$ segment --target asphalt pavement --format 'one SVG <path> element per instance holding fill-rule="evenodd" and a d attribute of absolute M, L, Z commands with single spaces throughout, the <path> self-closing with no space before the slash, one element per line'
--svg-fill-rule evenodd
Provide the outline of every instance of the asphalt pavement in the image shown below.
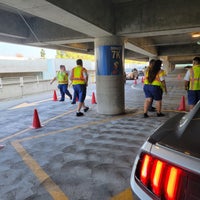
<path fill-rule="evenodd" d="M 132 166 L 137 153 L 140 147 L 147 138 L 160 126 L 173 116 L 177 114 L 177 109 L 184 94 L 186 98 L 183 81 L 176 70 L 176 73 L 169 74 L 166 78 L 168 90 L 168 94 L 163 96 L 163 109 L 164 117 L 157 117 L 155 112 L 149 113 L 150 117 L 146 119 L 143 116 L 143 108 L 144 100 L 143 85 L 140 77 L 137 81 L 128 80 L 125 85 L 125 94 L 126 114 L 115 116 L 101 115 L 97 113 L 97 104 L 91 104 L 92 91 L 95 93 L 95 84 L 89 86 L 86 100 L 86 104 L 91 109 L 82 117 L 75 117 L 76 105 L 72 105 L 67 98 L 65 102 L 53 101 L 53 91 L 45 93 L 24 97 L 20 99 L 10 100 L 0 102 L 0 145 L 4 146 L 0 150 L 0 200 L 80 200 L 134 200 L 130 188 L 130 178 Z M 34 109 L 37 109 L 39 120 L 43 127 L 36 129 L 32 128 L 34 116 Z"/>

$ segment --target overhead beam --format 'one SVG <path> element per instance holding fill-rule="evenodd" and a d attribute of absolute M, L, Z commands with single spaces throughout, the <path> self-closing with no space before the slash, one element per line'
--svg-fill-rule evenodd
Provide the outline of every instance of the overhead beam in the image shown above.
<path fill-rule="evenodd" d="M 147 51 L 144 49 L 129 42 L 125 42 L 125 48 L 130 50 L 141 54 L 149 57 L 155 57 L 158 55 L 153 53 L 152 53 L 148 51 Z"/>
<path fill-rule="evenodd" d="M 51 22 L 37 17 L 33 17 L 29 19 L 28 18 L 27 22 L 34 33 L 35 34 L 30 34 L 30 37 L 24 42 L 29 43 L 36 43 L 34 42 L 44 43 L 54 41 L 54 42 L 58 40 L 59 41 L 65 40 L 82 39 L 88 38 L 88 36 L 84 34 L 65 27 Z M 34 35 L 37 37 L 37 41 L 36 38 L 34 36 Z"/>
<path fill-rule="evenodd" d="M 195 56 L 169 56 L 168 58 L 169 62 L 177 64 L 186 63 L 191 63 L 192 66 L 192 61 L 194 57 Z"/>
<path fill-rule="evenodd" d="M 171 56 L 175 55 L 179 56 L 184 55 L 199 55 L 200 53 L 200 45 L 196 45 L 190 44 L 188 45 L 182 45 L 166 46 L 162 46 L 158 48 L 158 55 L 161 56 Z"/>
<path fill-rule="evenodd" d="M 21 0 L 2 0 L 1 3 L 3 3 L 16 9 L 21 10 L 24 12 L 34 15 L 49 21 L 63 26 L 79 32 L 87 35 L 93 37 L 109 36 L 113 34 L 103 28 L 99 28 L 102 27 L 94 24 L 96 23 L 92 23 L 86 20 L 84 20 L 83 16 L 82 18 L 73 14 L 68 11 L 53 4 L 44 0 L 27 1 Z M 77 7 L 77 2 L 72 1 L 71 3 L 76 5 Z M 64 5 L 66 1 L 61 1 Z M 81 2 L 85 4 L 85 1 L 79 1 Z M 95 5 L 96 1 L 92 3 Z M 88 9 L 92 9 L 89 6 Z M 99 12 L 102 12 L 100 9 Z M 67 8 L 70 8 L 71 4 L 70 6 Z M 102 17 L 103 17 L 103 13 L 102 13 Z M 86 6 L 88 6 L 87 3 Z"/>
<path fill-rule="evenodd" d="M 132 37 L 139 37 L 154 36 L 171 34 L 175 34 L 194 31 L 200 31 L 200 26 L 199 19 L 200 13 L 199 4 L 199 0 L 188 1 L 176 0 L 172 0 L 164 1 L 160 2 L 160 0 L 145 1 L 138 0 L 134 0 L 127 3 L 121 4 L 116 4 L 115 9 L 117 13 L 116 18 L 117 23 L 116 26 L 116 32 L 118 35 Z"/>
<path fill-rule="evenodd" d="M 79 38 L 81 39 L 72 39 L 66 40 L 68 39 L 64 40 L 57 40 L 48 42 L 48 41 L 44 43 L 47 44 L 55 44 L 59 45 L 64 44 L 70 44 L 79 43 L 83 43 L 94 42 L 94 38 L 81 38 L 83 39 Z"/>
<path fill-rule="evenodd" d="M 47 1 L 64 10 L 68 11 L 68 12 L 73 14 L 80 18 L 85 20 L 90 23 L 97 26 L 102 29 L 114 34 L 114 26 L 115 22 L 114 15 L 114 8 L 111 0 L 86 0 L 88 1 L 78 0 L 74 1 L 74 0 L 47 0 Z"/>
<path fill-rule="evenodd" d="M 19 39 L 26 39 L 28 37 L 29 31 L 28 32 L 27 28 L 20 17 L 19 16 L 12 13 L 7 12 L 3 10 L 0 10 L 0 36 L 12 38 Z"/>

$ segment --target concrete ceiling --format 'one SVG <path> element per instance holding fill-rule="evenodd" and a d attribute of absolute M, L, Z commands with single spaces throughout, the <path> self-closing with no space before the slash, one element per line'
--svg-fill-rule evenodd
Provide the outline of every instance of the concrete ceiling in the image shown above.
<path fill-rule="evenodd" d="M 125 57 L 130 59 L 147 60 L 151 57 L 164 56 L 168 58 L 171 63 L 186 63 L 190 62 L 194 56 L 200 55 L 200 47 L 197 42 L 200 38 L 193 38 L 192 34 L 200 31 L 200 23 L 199 19 L 200 13 L 200 0 L 194 0 L 187 1 L 179 0 L 170 0 L 166 1 L 154 0 L 78 0 L 46 0 L 26 0 L 0 0 L 0 41 L 50 48 L 63 50 L 67 50 L 94 54 L 94 38 L 117 35 L 125 38 Z"/>

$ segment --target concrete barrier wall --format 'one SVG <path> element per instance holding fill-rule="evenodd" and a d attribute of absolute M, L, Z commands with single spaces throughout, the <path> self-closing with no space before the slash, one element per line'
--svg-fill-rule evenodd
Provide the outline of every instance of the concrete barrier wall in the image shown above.
<path fill-rule="evenodd" d="M 0 100 L 10 99 L 23 97 L 24 96 L 38 93 L 50 91 L 56 89 L 56 85 L 50 85 L 50 82 L 47 80 L 44 81 L 36 82 L 23 83 L 25 84 L 23 86 L 19 83 L 3 85 L 4 86 L 0 87 Z"/>
<path fill-rule="evenodd" d="M 56 80 L 51 86 L 50 84 L 50 80 L 40 80 L 35 77 L 33 82 L 31 79 L 28 81 L 24 81 L 26 77 L 13 77 L 13 81 L 11 81 L 8 83 L 4 84 L 4 82 L 0 80 L 0 100 L 10 99 L 23 97 L 24 96 L 38 93 L 50 91 L 57 89 L 57 84 Z M 94 83 L 96 82 L 95 71 L 89 71 L 89 84 Z"/>
<path fill-rule="evenodd" d="M 56 71 L 59 70 L 59 65 L 64 64 L 69 72 L 76 64 L 76 59 L 36 59 L 34 60 L 0 60 L 0 100 L 7 99 L 17 98 L 32 94 L 49 91 L 57 88 L 57 82 L 51 85 L 49 84 L 50 80 L 56 75 Z M 94 62 L 88 61 L 84 61 L 84 65 L 88 69 L 89 79 L 89 83 L 95 83 L 96 81 L 95 75 Z"/>
<path fill-rule="evenodd" d="M 0 73 L 11 73 L 28 72 L 39 72 L 46 71 L 48 66 L 47 63 L 48 60 L 42 59 L 36 59 L 34 60 L 0 60 Z"/>

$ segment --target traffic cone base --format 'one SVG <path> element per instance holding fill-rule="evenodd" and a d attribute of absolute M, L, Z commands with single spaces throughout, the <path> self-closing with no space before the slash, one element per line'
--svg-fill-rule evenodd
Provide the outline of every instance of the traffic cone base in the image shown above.
<path fill-rule="evenodd" d="M 54 90 L 53 99 L 53 101 L 57 101 L 58 100 L 57 97 L 56 90 Z"/>
<path fill-rule="evenodd" d="M 179 111 L 186 111 L 185 98 L 185 96 L 182 96 L 179 107 L 178 108 Z"/>
<path fill-rule="evenodd" d="M 0 149 L 3 149 L 4 147 L 4 145 L 0 145 Z"/>
<path fill-rule="evenodd" d="M 93 91 L 92 96 L 91 103 L 93 104 L 97 104 L 94 92 Z"/>
<path fill-rule="evenodd" d="M 35 129 L 40 128 L 42 127 L 40 122 L 38 114 L 37 109 L 34 109 L 34 113 L 33 120 L 31 128 Z"/>

